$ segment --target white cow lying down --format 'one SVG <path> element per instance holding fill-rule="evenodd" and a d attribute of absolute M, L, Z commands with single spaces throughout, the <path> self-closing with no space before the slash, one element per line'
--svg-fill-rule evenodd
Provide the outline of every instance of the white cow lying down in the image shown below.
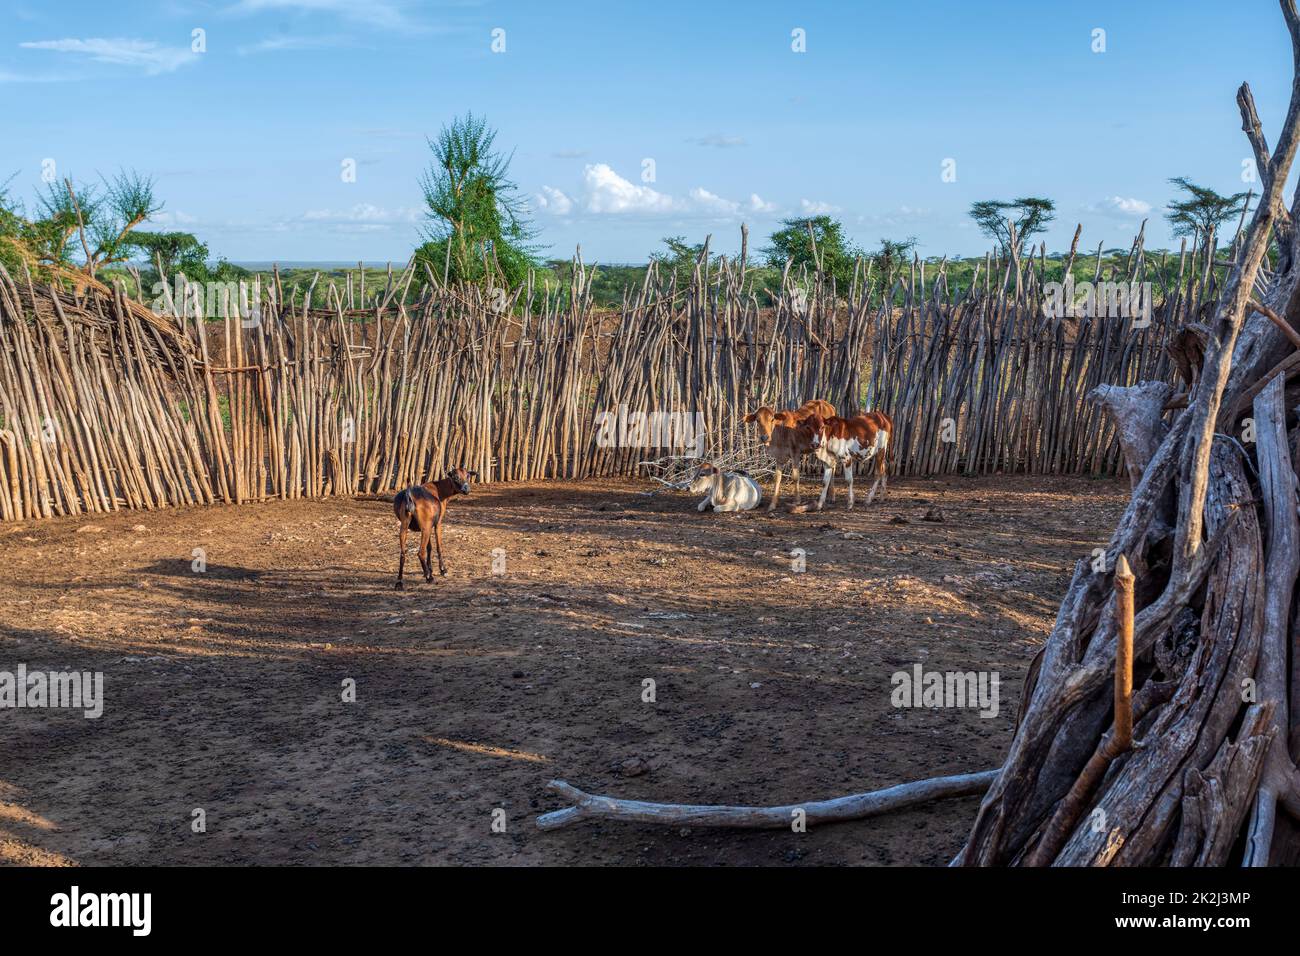
<path fill-rule="evenodd" d="M 755 480 L 746 474 L 723 472 L 708 462 L 700 466 L 688 489 L 693 494 L 708 492 L 708 497 L 697 506 L 701 513 L 711 506 L 714 512 L 730 512 L 750 510 L 758 506 L 761 499 L 761 489 Z"/>

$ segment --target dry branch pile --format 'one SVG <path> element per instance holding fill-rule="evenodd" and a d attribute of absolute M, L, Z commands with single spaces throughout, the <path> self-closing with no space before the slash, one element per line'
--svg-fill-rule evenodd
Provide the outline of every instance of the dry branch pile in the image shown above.
<path fill-rule="evenodd" d="M 1274 153 L 1268 151 L 1247 85 L 1237 98 L 1260 172 L 1262 196 L 1211 317 L 1191 334 L 1203 342 L 1203 358 L 1193 350 L 1184 377 L 1194 380 L 1185 409 L 1165 413 L 1167 390 L 1155 384 L 1098 390 L 1097 398 L 1117 421 L 1134 487 L 1131 502 L 1107 549 L 1104 567 L 1080 560 L 1054 628 L 1026 688 L 1023 715 L 1000 773 L 985 797 L 967 844 L 954 862 L 967 865 L 1202 865 L 1296 861 L 1300 783 L 1295 767 L 1300 689 L 1295 592 L 1300 545 L 1297 523 L 1297 392 L 1286 384 L 1293 374 L 1300 303 L 1293 222 L 1300 211 L 1300 195 L 1287 210 L 1282 190 L 1296 150 L 1300 100 L 1300 21 L 1293 0 L 1281 0 L 1298 67 L 1290 107 Z M 1111 605 L 1125 594 L 1118 573 L 1125 558 L 1132 566 L 1135 613 L 1130 660 Z M 1117 669 L 1133 681 L 1131 746 L 1110 683 Z M 1278 270 L 1265 276 L 1259 271 L 1271 239 L 1278 243 Z"/>

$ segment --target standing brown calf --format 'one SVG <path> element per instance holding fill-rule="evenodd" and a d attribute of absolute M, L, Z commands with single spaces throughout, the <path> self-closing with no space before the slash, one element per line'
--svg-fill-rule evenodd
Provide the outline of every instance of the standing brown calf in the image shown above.
<path fill-rule="evenodd" d="M 470 491 L 470 478 L 477 479 L 479 474 L 457 467 L 441 480 L 413 486 L 397 494 L 393 500 L 395 514 L 400 523 L 399 536 L 400 555 L 396 589 L 402 589 L 408 531 L 419 531 L 421 536 L 418 553 L 425 580 L 432 581 L 432 552 L 431 537 L 436 544 L 440 576 L 447 573 L 441 546 L 441 527 L 449 499 L 458 494 L 468 495 Z"/>
<path fill-rule="evenodd" d="M 802 457 L 814 451 L 814 441 L 823 428 L 823 421 L 819 415 L 813 413 L 795 425 L 775 423 L 765 449 L 775 464 L 775 482 L 768 512 L 772 512 L 776 507 L 779 497 L 782 475 L 787 462 L 791 468 L 795 481 L 795 506 L 799 506 L 800 496 L 799 482 Z"/>

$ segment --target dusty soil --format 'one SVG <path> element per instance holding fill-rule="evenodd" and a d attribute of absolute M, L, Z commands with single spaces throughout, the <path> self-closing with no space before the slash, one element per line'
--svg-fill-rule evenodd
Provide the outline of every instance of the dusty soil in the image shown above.
<path fill-rule="evenodd" d="M 123 514 L 0 526 L 0 669 L 103 671 L 106 703 L 99 720 L 71 710 L 0 709 L 0 861 L 24 864 L 945 864 L 967 834 L 978 799 L 953 800 L 882 818 L 790 832 L 697 831 L 595 822 L 542 834 L 534 817 L 564 804 L 544 786 L 556 776 L 590 791 L 661 801 L 782 804 L 996 766 L 1011 736 L 1026 666 L 1048 631 L 1074 561 L 1105 541 L 1126 499 L 1123 486 L 1108 480 L 998 478 L 896 480 L 885 503 L 844 512 L 842 496 L 824 513 L 699 515 L 684 494 L 640 495 L 645 484 L 618 481 L 485 487 L 454 503 L 445 536 L 450 574 L 425 584 L 411 552 L 407 591 L 395 592 L 395 522 L 385 502 L 339 500 Z M 1001 676 L 999 715 L 983 719 L 974 709 L 902 709 L 891 706 L 891 675 L 918 662 L 928 670 L 996 670 Z M 806 572 L 793 572 L 792 550 L 806 551 Z M 493 810 L 504 809 L 505 833 L 493 833 Z M 356 702 L 343 702 L 345 680 L 355 680 Z M 206 812 L 206 833 L 191 826 L 197 808 Z M 645 680 L 655 681 L 655 702 L 642 701 Z M 206 571 L 194 571 L 195 548 L 206 553 Z M 935 507 L 945 521 L 922 520 Z"/>

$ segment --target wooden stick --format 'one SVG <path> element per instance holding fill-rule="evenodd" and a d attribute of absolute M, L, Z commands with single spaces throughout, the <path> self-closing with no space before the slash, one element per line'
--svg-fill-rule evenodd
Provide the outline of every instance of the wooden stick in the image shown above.
<path fill-rule="evenodd" d="M 621 799 L 586 793 L 562 780 L 553 780 L 546 786 L 573 802 L 572 806 L 537 817 L 538 829 L 553 830 L 587 819 L 606 819 L 663 825 L 744 828 L 789 828 L 802 811 L 804 822 L 809 825 L 865 818 L 939 799 L 982 794 L 997 775 L 996 769 L 982 772 L 933 778 L 870 792 L 800 804 L 768 807 L 668 804 Z"/>
<path fill-rule="evenodd" d="M 1132 744 L 1133 716 L 1132 704 L 1133 684 L 1134 603 L 1135 578 L 1126 557 L 1121 553 L 1117 558 L 1114 578 L 1117 639 L 1114 692 L 1114 720 L 1115 730 L 1111 748 L 1112 757 L 1130 748 Z"/>
<path fill-rule="evenodd" d="M 1114 577 L 1114 609 L 1117 637 L 1113 700 L 1114 727 L 1102 740 L 1065 798 L 1061 801 L 1034 848 L 1025 859 L 1025 866 L 1038 867 L 1049 865 L 1071 834 L 1083 813 L 1086 804 L 1113 760 L 1132 746 L 1133 711 L 1132 690 L 1133 675 L 1134 591 L 1135 580 L 1126 557 L 1122 553 L 1117 557 Z"/>

